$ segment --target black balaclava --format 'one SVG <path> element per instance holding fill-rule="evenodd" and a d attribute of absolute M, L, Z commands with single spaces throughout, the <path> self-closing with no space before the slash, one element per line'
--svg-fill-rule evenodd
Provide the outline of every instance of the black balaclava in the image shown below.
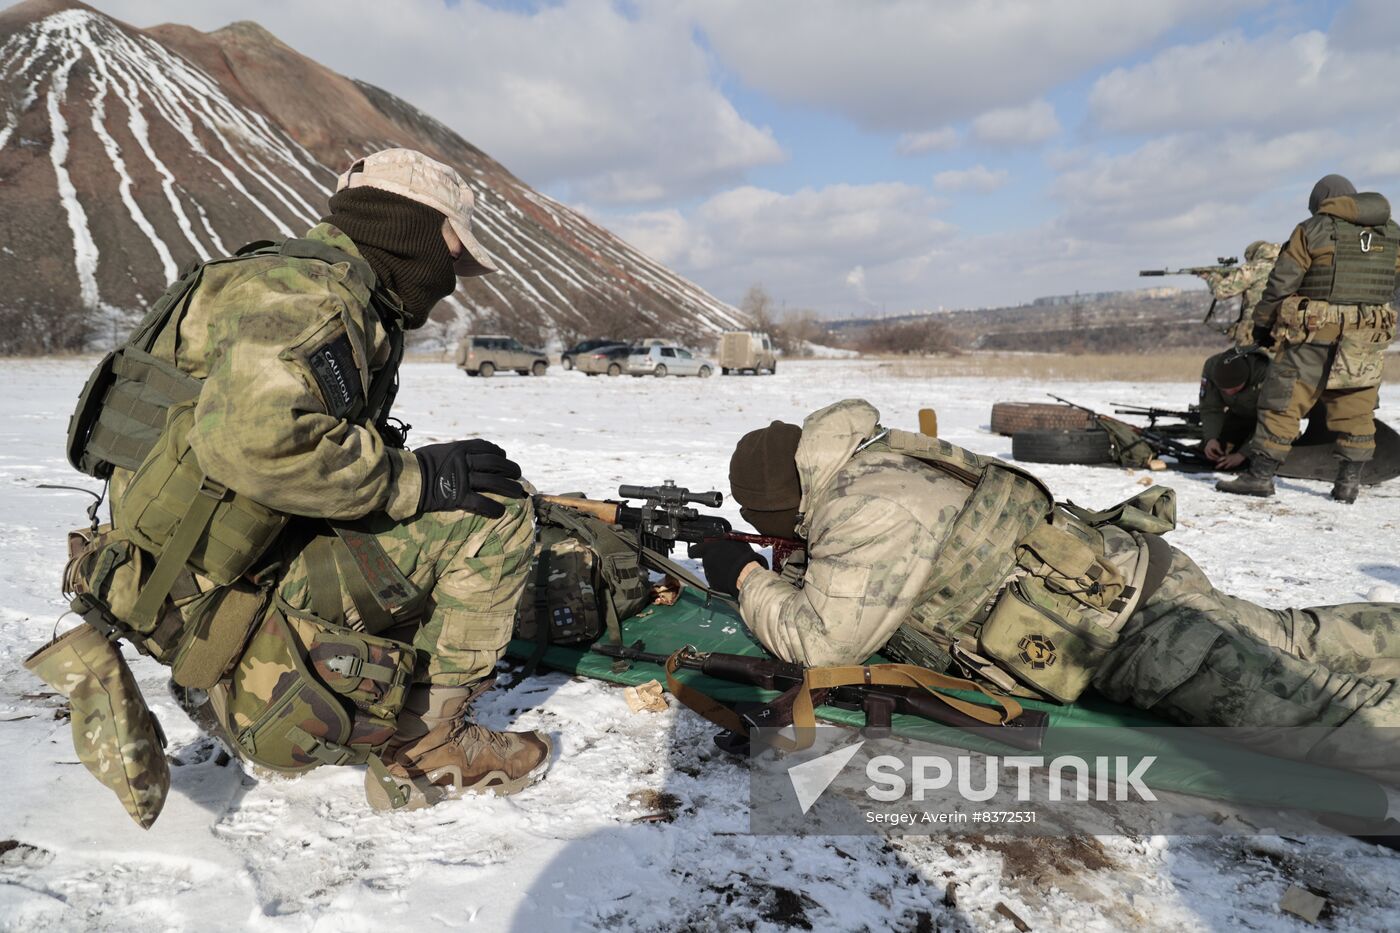
<path fill-rule="evenodd" d="M 768 427 L 750 432 L 739 441 L 731 458 L 729 475 L 732 494 L 741 507 L 740 513 L 756 530 L 765 535 L 788 538 L 793 537 L 802 494 L 800 478 L 795 458 L 802 431 L 799 426 L 774 420 Z"/>
<path fill-rule="evenodd" d="M 1310 195 L 1308 205 L 1310 213 L 1316 214 L 1323 201 L 1335 197 L 1356 195 L 1357 191 L 1351 182 L 1343 176 L 1336 174 L 1329 174 L 1320 179 L 1315 185 Z"/>
<path fill-rule="evenodd" d="M 331 212 L 322 220 L 339 228 L 353 241 L 373 270 L 381 285 L 395 292 L 403 303 L 405 330 L 422 327 L 435 304 L 453 292 L 457 284 L 452 257 L 443 234 L 444 215 L 435 209 L 390 192 L 366 186 L 341 190 L 332 196 L 329 203 Z"/>

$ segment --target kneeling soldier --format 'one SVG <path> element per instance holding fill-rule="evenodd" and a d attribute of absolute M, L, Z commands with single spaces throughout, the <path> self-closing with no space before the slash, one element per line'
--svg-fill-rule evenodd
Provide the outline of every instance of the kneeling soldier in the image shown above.
<path fill-rule="evenodd" d="M 1217 591 L 1191 559 L 1159 536 L 1175 525 L 1171 491 L 1158 487 L 1104 513 L 1059 506 L 1041 482 L 1015 467 L 925 436 L 879 427 L 877 410 L 862 400 L 845 400 L 808 416 L 802 427 L 778 422 L 742 437 L 730 462 L 731 489 L 745 519 L 763 534 L 806 539 L 809 559 L 800 583 L 791 568 L 775 574 L 746 543 L 710 541 L 699 551 L 710 586 L 738 596 L 744 622 L 767 650 L 785 660 L 812 666 L 859 665 L 876 652 L 1064 702 L 1072 702 L 1091 684 L 1107 697 L 1183 724 L 1246 727 L 1252 744 L 1273 754 L 1320 759 L 1400 782 L 1400 755 L 1388 735 L 1400 722 L 1400 604 L 1366 603 L 1274 611 Z M 1331 726 L 1320 736 L 1296 726 Z"/>
<path fill-rule="evenodd" d="M 427 805 L 464 790 L 518 791 L 540 776 L 549 763 L 551 742 L 539 732 L 494 732 L 469 720 L 468 702 L 488 687 L 506 643 L 533 549 L 533 516 L 515 464 L 487 440 L 466 440 L 403 450 L 402 429 L 389 419 L 406 329 L 419 328 L 461 277 L 493 272 L 496 266 L 471 233 L 472 192 L 455 170 L 414 151 L 393 148 L 357 161 L 340 179 L 327 216 L 302 238 L 254 245 L 190 272 L 166 292 L 128 343 L 106 359 L 89 383 L 70 430 L 70 460 L 81 469 L 111 482 L 113 523 L 76 537 L 67 585 L 91 630 L 128 641 L 172 669 L 172 680 L 194 716 L 249 762 L 294 773 L 325 764 L 368 763 L 367 794 L 374 807 Z M 42 676 L 61 680 L 91 639 L 81 632 L 40 652 L 28 664 Z"/>

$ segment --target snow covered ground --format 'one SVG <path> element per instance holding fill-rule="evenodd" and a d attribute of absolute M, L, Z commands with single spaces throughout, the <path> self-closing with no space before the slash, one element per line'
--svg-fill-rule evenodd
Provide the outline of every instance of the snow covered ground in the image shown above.
<path fill-rule="evenodd" d="M 359 769 L 323 769 L 298 779 L 257 779 L 218 761 L 213 748 L 165 695 L 163 669 L 140 659 L 133 666 L 169 736 L 174 788 L 155 828 L 143 833 L 75 759 L 58 701 L 21 667 L 22 658 L 49 637 L 64 606 L 57 589 L 66 529 L 82 525 L 86 496 L 34 488 L 39 483 L 92 484 L 68 470 L 62 454 L 65 425 L 89 362 L 5 360 L 0 407 L 0 775 L 0 928 L 11 930 L 217 929 L 379 931 L 401 929 L 1014 929 L 1000 902 L 1037 930 L 1305 929 L 1276 906 L 1289 884 L 1310 885 L 1331 896 L 1322 924 L 1334 929 L 1393 930 L 1400 901 L 1400 856 L 1352 840 L 1101 838 L 1074 841 L 863 837 L 778 839 L 747 836 L 745 770 L 712 749 L 710 726 L 687 712 L 631 714 L 617 688 L 551 674 L 488 695 L 479 710 L 489 725 L 543 728 L 555 738 L 557 758 L 546 781 L 511 799 L 468 798 L 416 813 L 381 815 L 364 806 Z M 852 361 L 785 363 L 778 376 L 672 380 L 590 378 L 553 369 L 545 378 L 468 379 L 446 364 L 412 363 L 406 369 L 400 408 L 417 444 L 479 434 L 502 443 L 542 490 L 614 494 L 618 483 L 674 480 L 692 488 L 726 488 L 727 454 L 738 436 L 775 418 L 793 421 L 840 397 L 868 397 L 892 426 L 914 428 L 919 407 L 936 407 L 944 437 L 980 452 L 1008 457 L 1011 443 L 985 429 L 992 401 L 1040 399 L 1046 387 L 1016 381 L 900 379 L 888 364 Z M 1330 502 L 1326 484 L 1285 480 L 1278 498 L 1259 502 L 1216 495 L 1209 476 L 1164 475 L 1179 492 L 1180 527 L 1172 536 L 1226 590 L 1272 605 L 1400 598 L 1400 484 L 1366 489 L 1355 508 Z M 1107 468 L 1046 467 L 1039 470 L 1061 497 L 1106 506 L 1140 490 L 1141 473 Z M 1055 384 L 1056 392 L 1107 409 L 1112 401 L 1180 407 L 1193 399 L 1193 385 Z M 1400 425 L 1400 391 L 1384 391 L 1381 416 Z M 956 905 L 943 904 L 951 882 Z"/>

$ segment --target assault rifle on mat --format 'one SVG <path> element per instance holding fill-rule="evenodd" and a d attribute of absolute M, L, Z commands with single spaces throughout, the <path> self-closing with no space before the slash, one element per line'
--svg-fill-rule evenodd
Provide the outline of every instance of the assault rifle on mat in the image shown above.
<path fill-rule="evenodd" d="M 725 518 L 701 514 L 695 505 L 718 509 L 723 503 L 723 494 L 717 491 L 693 492 L 666 479 L 660 486 L 650 486 L 623 484 L 617 489 L 621 500 L 642 499 L 645 505 L 635 506 L 625 501 L 599 500 L 568 496 L 542 496 L 543 501 L 581 512 L 633 532 L 642 547 L 668 555 L 680 541 L 693 545 L 720 539 L 740 541 L 773 549 L 774 568 L 779 570 L 794 552 L 805 547 L 799 540 L 737 532 Z"/>
<path fill-rule="evenodd" d="M 809 671 L 797 664 L 766 657 L 702 652 L 689 645 L 670 656 L 645 651 L 640 642 L 631 646 L 597 643 L 590 650 L 619 660 L 647 662 L 662 666 L 667 672 L 669 690 L 679 701 L 727 730 L 715 739 L 721 749 L 743 754 L 747 749 L 747 733 L 752 728 L 779 728 L 794 724 L 794 707 L 803 689 L 810 689 L 812 707 L 827 705 L 865 713 L 865 730 L 889 731 L 894 714 L 913 715 L 1024 750 L 1040 750 L 1048 723 L 1048 714 L 1014 705 L 1014 714 L 993 725 L 962 710 L 995 710 L 972 704 L 931 687 L 876 684 L 843 685 L 827 688 L 809 688 Z M 672 677 L 676 669 L 693 669 L 709 677 L 780 692 L 780 696 L 771 702 L 732 710 Z M 866 669 L 874 671 L 903 665 L 876 665 Z"/>
<path fill-rule="evenodd" d="M 1053 394 L 1047 393 L 1052 398 L 1061 403 L 1085 412 L 1119 444 L 1122 435 L 1127 434 L 1140 439 L 1158 454 L 1169 454 L 1182 464 L 1212 466 L 1211 462 L 1195 447 L 1170 436 L 1154 426 L 1142 427 L 1100 414 L 1094 410 Z"/>
<path fill-rule="evenodd" d="M 1238 257 L 1217 257 L 1217 265 L 1209 266 L 1188 267 L 1176 269 L 1158 269 L 1140 270 L 1138 274 L 1142 277 L 1155 277 L 1181 275 L 1197 275 L 1214 272 L 1227 272 L 1237 267 L 1239 262 Z M 1219 299 L 1213 296 L 1210 305 L 1202 323 L 1208 323 L 1213 317 Z"/>

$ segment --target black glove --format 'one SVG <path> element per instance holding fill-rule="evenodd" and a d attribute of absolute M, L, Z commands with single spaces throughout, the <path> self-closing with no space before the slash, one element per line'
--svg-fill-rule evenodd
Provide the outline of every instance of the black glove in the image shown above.
<path fill-rule="evenodd" d="M 766 570 L 769 565 L 765 558 L 756 552 L 745 542 L 719 539 L 692 546 L 688 549 L 689 556 L 701 558 L 706 580 L 712 589 L 733 596 L 738 596 L 738 578 L 742 569 L 750 563 L 757 562 Z"/>
<path fill-rule="evenodd" d="M 1273 346 L 1275 341 L 1273 336 L 1271 327 L 1260 325 L 1255 325 L 1252 330 L 1252 338 L 1255 344 L 1262 348 L 1268 348 Z"/>
<path fill-rule="evenodd" d="M 422 490 L 419 512 L 463 510 L 491 518 L 500 518 L 506 511 L 501 504 L 485 497 L 482 493 L 490 493 L 512 498 L 523 498 L 527 495 L 518 480 L 521 475 L 519 466 L 507 458 L 502 448 L 481 438 L 424 446 L 413 451 L 419 462 L 422 474 Z"/>

